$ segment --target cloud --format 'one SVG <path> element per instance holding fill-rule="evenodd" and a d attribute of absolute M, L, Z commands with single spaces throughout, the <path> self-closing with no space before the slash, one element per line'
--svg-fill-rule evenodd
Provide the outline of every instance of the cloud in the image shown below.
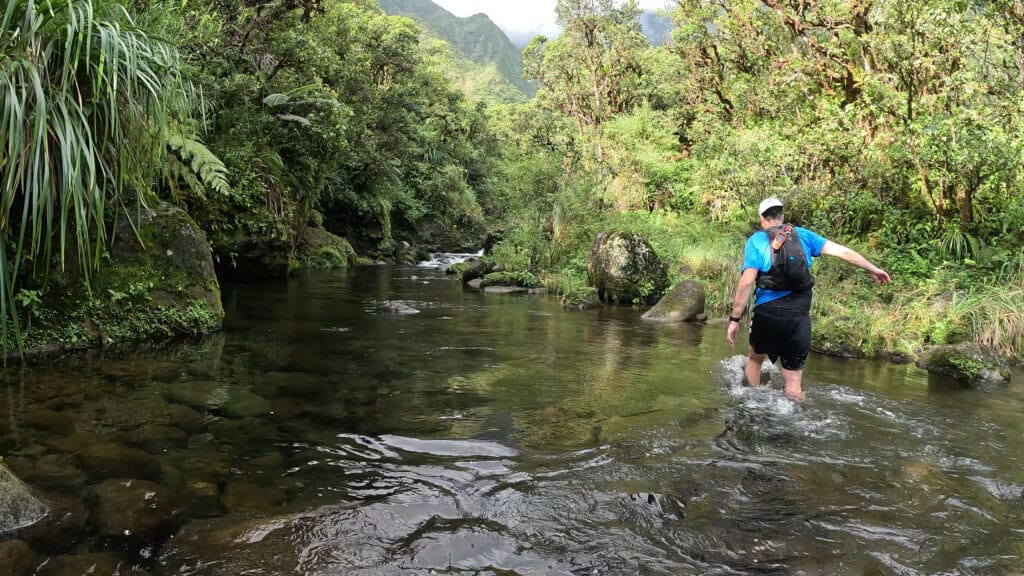
<path fill-rule="evenodd" d="M 512 38 L 531 37 L 538 34 L 556 37 L 560 30 L 555 21 L 555 7 L 558 0 L 432 0 L 436 3 L 457 16 L 466 17 L 483 12 Z M 641 9 L 652 10 L 664 8 L 669 0 L 640 0 L 638 3 Z"/>

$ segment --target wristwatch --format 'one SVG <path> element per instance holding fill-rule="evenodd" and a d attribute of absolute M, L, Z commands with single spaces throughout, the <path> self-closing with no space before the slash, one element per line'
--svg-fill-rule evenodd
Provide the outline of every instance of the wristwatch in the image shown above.
<path fill-rule="evenodd" d="M 741 319 L 742 316 L 737 317 L 729 316 L 729 321 L 738 323 L 742 320 Z"/>

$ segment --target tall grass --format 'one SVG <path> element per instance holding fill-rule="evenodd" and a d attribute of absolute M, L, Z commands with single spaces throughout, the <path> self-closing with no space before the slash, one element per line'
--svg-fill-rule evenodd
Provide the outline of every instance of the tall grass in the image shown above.
<path fill-rule="evenodd" d="M 965 307 L 971 325 L 974 341 L 985 348 L 990 349 L 1019 362 L 1024 360 L 1024 289 L 1016 288 L 1008 290 L 988 290 L 972 298 Z"/>
<path fill-rule="evenodd" d="M 76 256 L 88 284 L 88 271 L 96 267 L 103 252 L 108 205 L 128 209 L 152 183 L 163 148 L 164 132 L 168 119 L 187 110 L 191 94 L 181 75 L 177 49 L 139 26 L 120 0 L 6 0 L 0 25 L 0 148 L 0 177 L 3 187 L 0 199 L 0 318 L 4 348 L 10 341 L 10 327 L 20 341 L 21 334 L 15 304 L 19 278 L 26 273 L 45 272 L 54 260 L 63 268 L 69 252 Z M 36 270 L 23 269 L 29 262 Z"/>

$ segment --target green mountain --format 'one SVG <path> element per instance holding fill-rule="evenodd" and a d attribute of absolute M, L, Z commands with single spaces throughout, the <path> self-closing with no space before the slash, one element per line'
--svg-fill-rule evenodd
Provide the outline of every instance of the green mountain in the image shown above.
<path fill-rule="evenodd" d="M 532 96 L 537 88 L 522 78 L 523 68 L 522 53 L 509 39 L 507 35 L 483 13 L 464 18 L 458 17 L 429 0 L 378 0 L 378 4 L 387 14 L 406 16 L 416 21 L 428 32 L 448 42 L 456 53 L 481 66 L 494 65 L 502 77 L 525 94 Z"/>

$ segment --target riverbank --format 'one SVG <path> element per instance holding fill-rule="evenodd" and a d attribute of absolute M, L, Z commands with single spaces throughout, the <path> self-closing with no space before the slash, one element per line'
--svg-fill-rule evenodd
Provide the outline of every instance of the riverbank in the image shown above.
<path fill-rule="evenodd" d="M 1004 281 L 979 275 L 970 276 L 968 265 L 935 267 L 926 275 L 893 273 L 892 285 L 876 285 L 866 273 L 829 257 L 817 258 L 812 271 L 817 279 L 812 310 L 814 324 L 812 346 L 817 352 L 844 357 L 879 359 L 901 363 L 923 360 L 937 347 L 954 347 L 953 353 L 964 357 L 960 378 L 974 379 L 980 361 L 989 370 L 1024 362 L 1024 274 L 1011 275 Z M 708 221 L 698 216 L 667 212 L 606 213 L 593 221 L 553 231 L 541 250 L 547 269 L 536 274 L 552 292 L 560 295 L 567 304 L 575 305 L 594 301 L 593 289 L 587 285 L 586 259 L 591 240 L 598 230 L 612 229 L 636 232 L 649 242 L 668 269 L 671 286 L 686 278 L 698 280 L 705 288 L 708 317 L 725 318 L 739 276 L 744 242 L 755 228 Z M 833 238 L 835 242 L 850 246 L 886 270 L 900 267 L 892 256 L 855 239 Z M 973 361 L 954 349 L 974 344 L 981 352 Z M 494 256 L 498 263 L 511 247 L 496 248 Z"/>

